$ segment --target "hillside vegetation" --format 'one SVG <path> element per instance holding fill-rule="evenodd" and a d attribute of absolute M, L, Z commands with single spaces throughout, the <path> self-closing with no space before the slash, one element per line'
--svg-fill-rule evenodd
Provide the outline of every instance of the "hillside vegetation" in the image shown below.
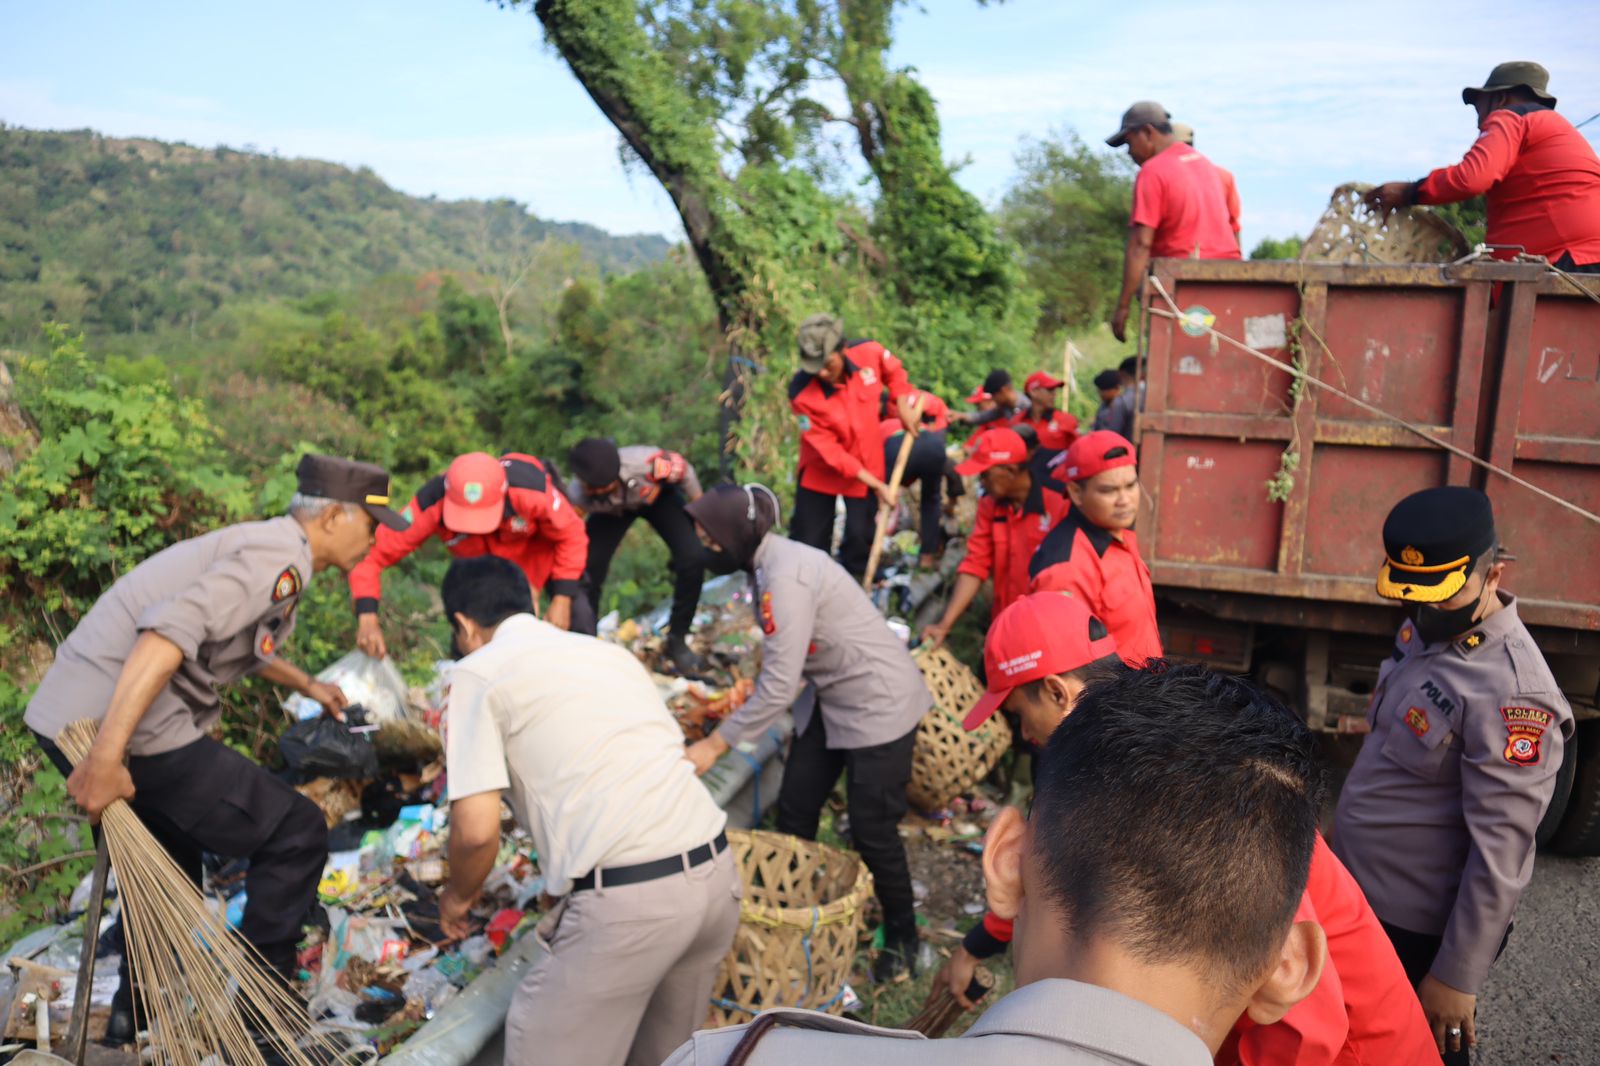
<path fill-rule="evenodd" d="M 658 235 L 612 236 L 591 225 L 542 221 L 511 201 L 443 201 L 410 197 L 386 186 L 371 170 L 220 148 L 213 150 L 155 141 L 108 138 L 89 131 L 47 132 L 0 127 L 0 344 L 33 343 L 42 320 L 68 321 L 94 334 L 140 334 L 177 326 L 192 331 L 227 304 L 243 299 L 304 297 L 325 290 L 346 290 L 386 275 L 439 271 L 486 272 L 519 250 L 546 238 L 575 247 L 579 256 L 605 273 L 622 272 L 662 261 L 670 245 Z"/>

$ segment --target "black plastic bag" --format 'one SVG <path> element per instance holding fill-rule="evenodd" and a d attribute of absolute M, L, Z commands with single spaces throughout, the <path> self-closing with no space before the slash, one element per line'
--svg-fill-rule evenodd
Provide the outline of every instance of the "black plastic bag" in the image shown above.
<path fill-rule="evenodd" d="M 377 751 L 366 734 L 353 732 L 350 725 L 362 716 L 347 714 L 349 721 L 344 722 L 325 716 L 309 719 L 295 724 L 279 738 L 279 749 L 289 767 L 305 779 L 326 778 L 372 779 L 379 775 Z"/>

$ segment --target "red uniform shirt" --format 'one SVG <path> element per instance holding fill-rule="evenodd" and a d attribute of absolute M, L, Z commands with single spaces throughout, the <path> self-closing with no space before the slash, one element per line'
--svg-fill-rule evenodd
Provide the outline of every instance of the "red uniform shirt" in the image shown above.
<path fill-rule="evenodd" d="M 1295 919 L 1319 922 L 1327 936 L 1328 962 L 1316 989 L 1274 1025 L 1262 1027 L 1242 1016 L 1215 1058 L 1219 1066 L 1266 1066 L 1270 1064 L 1360 1066 L 1364 1064 L 1427 1064 L 1441 1061 L 1424 1013 L 1388 938 L 1355 880 L 1318 834 L 1307 886 Z"/>
<path fill-rule="evenodd" d="M 908 393 L 910 398 L 907 402 L 914 405 L 918 399 L 922 399 L 923 404 L 921 416 L 921 424 L 923 428 L 936 431 L 948 428 L 949 422 L 949 409 L 947 404 L 935 394 L 926 390 L 913 388 Z"/>
<path fill-rule="evenodd" d="M 1236 236 L 1241 232 L 1241 203 L 1234 175 L 1227 169 L 1214 165 L 1223 186 L 1224 200 L 1228 213 L 1230 227 Z"/>
<path fill-rule="evenodd" d="M 986 495 L 979 500 L 974 528 L 968 540 L 966 555 L 958 568 L 958 573 L 993 579 L 992 620 L 1017 598 L 1029 592 L 1029 562 L 1049 532 L 1069 510 L 1070 505 L 1064 494 L 1036 477 L 1031 491 L 1021 506 Z"/>
<path fill-rule="evenodd" d="M 1486 243 L 1518 245 L 1553 262 L 1569 252 L 1575 265 L 1600 263 L 1600 157 L 1568 120 L 1552 110 L 1516 108 L 1492 111 L 1481 124 L 1479 137 L 1460 163 L 1433 171 L 1417 187 L 1417 201 L 1423 204 L 1453 203 L 1486 193 L 1487 205 Z M 1516 249 L 1494 249 L 1497 258 L 1513 258 Z"/>
<path fill-rule="evenodd" d="M 1105 626 L 1116 640 L 1119 655 L 1131 665 L 1141 665 L 1146 659 L 1163 655 L 1158 629 L 1150 572 L 1139 554 L 1136 536 L 1132 530 L 1121 531 L 1120 538 L 1086 520 L 1078 509 L 1072 507 L 1039 546 L 1029 565 L 1030 592 L 1047 591 L 1066 592 L 1078 597 Z"/>
<path fill-rule="evenodd" d="M 1013 421 L 1012 425 L 1027 425 L 1032 427 L 1036 435 L 1038 448 L 1049 451 L 1065 451 L 1078 436 L 1078 420 L 1068 412 L 1052 409 L 1045 418 L 1032 418 L 1031 407 L 1023 410 Z"/>
<path fill-rule="evenodd" d="M 412 523 L 404 533 L 379 526 L 373 551 L 349 573 L 349 581 L 357 613 L 376 612 L 381 598 L 381 571 L 411 554 L 433 536 L 441 539 L 454 557 L 491 555 L 508 559 L 522 568 L 535 593 L 549 585 L 552 595 L 576 595 L 589 551 L 585 525 L 536 457 L 509 452 L 500 459 L 509 481 L 504 515 L 500 527 L 490 535 L 456 534 L 443 525 L 444 477 L 438 476 L 425 483 L 404 511 Z"/>
<path fill-rule="evenodd" d="M 896 401 L 912 389 L 903 366 L 894 355 L 873 340 L 856 341 L 845 349 L 845 373 L 838 385 L 830 385 L 804 370 L 796 373 L 789 387 L 790 404 L 800 424 L 799 484 L 803 487 L 823 494 L 862 497 L 870 491 L 856 476 L 864 467 L 880 479 L 885 476 L 883 449 L 879 428 L 880 398 L 885 387 Z"/>
<path fill-rule="evenodd" d="M 1241 259 L 1238 241 L 1231 226 L 1222 183 L 1215 166 L 1194 148 L 1176 142 L 1145 162 L 1135 178 L 1131 224 L 1147 226 L 1155 230 L 1151 257 L 1222 259 Z"/>

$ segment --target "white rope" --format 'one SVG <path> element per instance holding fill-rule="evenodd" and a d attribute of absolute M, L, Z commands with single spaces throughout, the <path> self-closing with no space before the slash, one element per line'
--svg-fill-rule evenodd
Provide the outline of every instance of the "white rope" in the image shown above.
<path fill-rule="evenodd" d="M 1257 359 L 1308 383 L 1319 387 L 1353 404 L 1368 413 L 1397 424 L 1432 444 L 1496 474 L 1596 524 L 1600 524 L 1600 516 L 1549 492 L 1477 456 L 1432 435 L 1419 426 L 1381 409 L 1307 373 L 1296 366 L 1271 357 L 1217 330 L 1209 325 L 1203 325 L 1205 332 Z M 1191 327 L 1202 323 L 1188 318 L 1180 311 L 1158 277 L 1151 275 L 1149 280 L 1171 310 L 1149 307 L 1151 314 L 1185 323 Z"/>

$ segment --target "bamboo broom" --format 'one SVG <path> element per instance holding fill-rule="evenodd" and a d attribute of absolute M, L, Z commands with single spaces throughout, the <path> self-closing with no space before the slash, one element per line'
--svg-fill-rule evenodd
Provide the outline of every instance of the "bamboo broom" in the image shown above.
<path fill-rule="evenodd" d="M 294 1066 L 317 1066 L 338 1060 L 346 1048 L 326 1034 L 312 1031 L 305 1007 L 275 975 L 256 949 L 228 925 L 224 914 L 207 903 L 202 893 L 159 844 L 125 800 L 118 799 L 101 812 L 101 824 L 118 882 L 129 962 L 151 1025 L 151 1048 L 155 1062 L 183 1066 L 198 1066 L 205 1061 L 266 1066 L 263 1045 Z M 99 725 L 87 719 L 65 727 L 56 742 L 74 765 L 88 755 Z"/>
<path fill-rule="evenodd" d="M 867 567 L 862 582 L 863 588 L 870 593 L 880 558 L 888 525 L 898 500 L 903 476 L 912 448 L 912 435 L 909 431 L 904 434 L 888 487 L 890 502 L 880 504 L 876 520 L 875 534 L 871 545 Z M 926 399 L 925 395 L 919 395 L 912 405 L 911 413 L 913 421 L 920 427 L 921 416 Z"/>

